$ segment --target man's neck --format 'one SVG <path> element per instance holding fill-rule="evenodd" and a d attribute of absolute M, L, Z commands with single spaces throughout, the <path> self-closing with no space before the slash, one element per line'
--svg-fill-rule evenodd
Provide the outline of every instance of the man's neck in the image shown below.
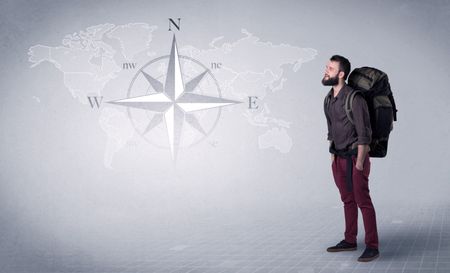
<path fill-rule="evenodd" d="M 339 82 L 337 85 L 333 86 L 333 95 L 334 97 L 338 96 L 339 93 L 342 88 L 345 84 L 345 82 Z"/>

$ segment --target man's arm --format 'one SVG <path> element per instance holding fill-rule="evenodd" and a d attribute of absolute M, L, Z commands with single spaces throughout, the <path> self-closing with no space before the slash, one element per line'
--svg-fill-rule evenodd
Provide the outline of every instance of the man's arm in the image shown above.
<path fill-rule="evenodd" d="M 333 162 L 335 158 L 335 155 L 332 153 L 330 153 L 331 157 L 331 162 Z M 330 139 L 329 143 L 331 147 L 332 144 L 332 141 Z"/>
<path fill-rule="evenodd" d="M 327 139 L 329 142 L 330 148 L 332 144 L 331 131 L 331 122 L 328 111 L 327 106 L 327 98 L 325 98 L 324 107 L 324 112 L 326 117 L 327 123 Z M 331 161 L 333 162 L 335 157 L 334 154 L 331 153 Z"/>
<path fill-rule="evenodd" d="M 356 164 L 356 169 L 363 170 L 363 164 L 366 157 L 370 149 L 369 145 L 371 141 L 371 136 L 372 132 L 370 124 L 370 118 L 368 110 L 367 104 L 363 97 L 358 95 L 354 98 L 352 110 L 354 119 L 354 123 L 358 138 L 357 142 L 358 148 Z"/>
<path fill-rule="evenodd" d="M 356 167 L 355 165 L 356 169 L 357 169 L 361 171 L 363 170 L 363 165 L 365 158 L 367 155 L 369 151 L 369 145 L 358 145 L 358 150 L 357 154 Z"/>

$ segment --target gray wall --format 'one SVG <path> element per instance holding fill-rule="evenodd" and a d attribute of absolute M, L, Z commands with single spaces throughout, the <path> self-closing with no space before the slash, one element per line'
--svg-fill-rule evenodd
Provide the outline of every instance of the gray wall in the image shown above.
<path fill-rule="evenodd" d="M 178 229 L 198 219 L 221 214 L 231 218 L 254 214 L 266 214 L 268 218 L 276 210 L 339 204 L 337 191 L 332 180 L 325 136 L 325 119 L 322 112 L 322 100 L 327 91 L 320 83 L 326 61 L 335 53 L 348 56 L 354 67 L 368 65 L 377 67 L 388 73 L 399 110 L 397 122 L 391 138 L 388 158 L 372 160 L 371 189 L 375 204 L 386 205 L 437 202 L 448 204 L 450 171 L 448 167 L 449 111 L 450 95 L 448 88 L 450 65 L 450 3 L 446 1 L 181 1 L 3 1 L 0 5 L 0 47 L 2 51 L 0 115 L 0 236 L 1 248 L 11 250 L 11 257 L 19 256 L 28 251 L 44 251 L 50 248 L 71 248 L 103 254 L 117 237 L 138 247 L 137 238 L 144 237 L 151 241 L 161 235 L 176 236 Z M 220 143 L 215 149 L 206 142 L 182 152 L 175 167 L 169 157 L 160 158 L 156 148 L 149 146 L 124 149 L 114 159 L 114 169 L 107 169 L 103 164 L 106 137 L 98 123 L 99 113 L 73 99 L 63 83 L 62 74 L 49 63 L 30 69 L 27 52 L 35 44 L 59 46 L 64 35 L 82 30 L 90 26 L 108 22 L 117 25 L 133 22 L 144 22 L 165 29 L 168 17 L 182 17 L 184 30 L 178 38 L 186 45 L 204 49 L 213 38 L 223 35 L 228 42 L 241 38 L 241 27 L 246 29 L 263 40 L 317 49 L 318 55 L 314 60 L 304 64 L 298 72 L 286 71 L 287 80 L 282 91 L 270 94 L 264 99 L 279 118 L 293 122 L 288 132 L 294 143 L 290 152 L 284 155 L 275 150 L 259 150 L 256 139 L 263 132 L 247 123 L 241 114 L 246 106 L 225 113 L 213 135 Z M 32 96 L 41 97 L 41 103 L 36 103 Z"/>

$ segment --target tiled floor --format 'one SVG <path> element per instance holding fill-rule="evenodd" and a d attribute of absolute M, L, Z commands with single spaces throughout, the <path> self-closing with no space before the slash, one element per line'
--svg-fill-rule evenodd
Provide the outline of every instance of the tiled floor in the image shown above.
<path fill-rule="evenodd" d="M 65 252 L 43 252 L 33 255 L 21 253 L 19 245 L 22 239 L 16 237 L 16 243 L 8 246 L 2 245 L 0 272 L 10 273 L 17 272 L 145 272 L 199 273 L 203 272 L 224 273 L 229 272 L 250 273 L 276 272 L 327 273 L 332 272 L 363 273 L 372 272 L 407 273 L 450 272 L 450 205 L 422 204 L 414 207 L 406 206 L 394 209 L 389 206 L 377 207 L 381 257 L 375 261 L 368 263 L 360 263 L 355 261 L 364 249 L 362 223 L 360 223 L 359 247 L 358 251 L 342 253 L 326 253 L 325 248 L 342 240 L 343 214 L 341 206 L 323 206 L 319 208 L 302 208 L 286 210 L 259 212 L 233 217 L 233 212 L 225 217 L 217 215 L 197 219 L 188 227 L 180 227 L 176 234 L 162 232 L 159 239 L 149 242 L 144 239 L 128 243 L 136 245 L 133 251 L 123 251 L 120 247 L 111 249 L 107 258 L 94 257 L 69 250 Z"/>

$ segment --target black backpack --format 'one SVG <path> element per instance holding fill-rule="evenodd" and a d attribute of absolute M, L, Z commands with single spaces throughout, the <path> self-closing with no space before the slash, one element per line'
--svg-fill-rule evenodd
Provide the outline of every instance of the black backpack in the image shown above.
<path fill-rule="evenodd" d="M 345 111 L 350 122 L 353 124 L 352 109 L 352 105 L 354 97 L 359 94 L 363 96 L 367 103 L 370 116 L 370 120 L 372 131 L 372 139 L 370 146 L 369 157 L 386 157 L 388 145 L 389 135 L 393 128 L 393 121 L 397 121 L 397 110 L 390 86 L 387 74 L 375 68 L 367 67 L 361 67 L 353 70 L 350 74 L 348 80 L 348 85 L 355 89 L 347 95 L 345 99 Z M 325 100 L 326 107 L 330 100 Z"/>

